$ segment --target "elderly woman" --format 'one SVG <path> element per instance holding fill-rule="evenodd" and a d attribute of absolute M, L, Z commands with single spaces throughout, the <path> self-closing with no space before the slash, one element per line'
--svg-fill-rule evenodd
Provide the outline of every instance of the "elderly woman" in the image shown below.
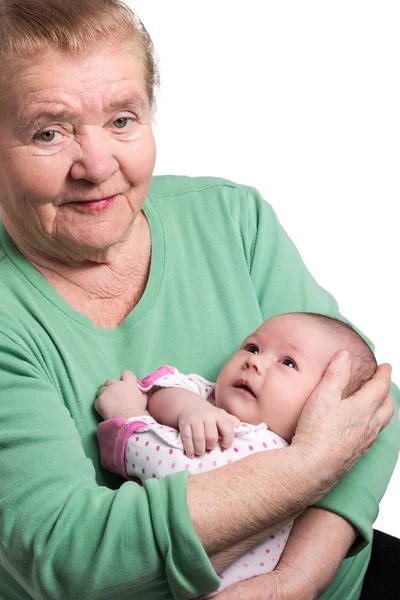
<path fill-rule="evenodd" d="M 397 421 L 392 420 L 367 455 L 363 456 L 393 415 L 389 365 L 380 366 L 375 376 L 355 397 L 341 401 L 352 363 L 344 351 L 333 358 L 325 376 L 304 409 L 291 447 L 257 454 L 203 475 L 181 473 L 142 485 L 122 480 L 101 469 L 95 433 L 98 421 L 92 403 L 105 377 L 117 377 L 127 368 L 142 376 L 168 360 L 183 371 L 193 371 L 212 380 L 241 339 L 268 317 L 279 312 L 312 311 L 337 315 L 335 300 L 315 283 L 271 210 L 255 191 L 220 179 L 152 178 L 155 150 L 152 128 L 153 90 L 156 80 L 150 37 L 135 16 L 116 0 L 0 0 L 0 217 L 0 341 L 0 596 L 6 600 L 25 599 L 191 598 L 218 588 L 218 573 L 259 540 L 301 512 L 277 571 L 227 589 L 218 598 L 316 598 L 327 588 L 338 570 L 329 598 L 356 600 L 371 551 L 372 523 L 396 460 L 399 442 Z M 294 560 L 302 568 L 290 570 Z"/>

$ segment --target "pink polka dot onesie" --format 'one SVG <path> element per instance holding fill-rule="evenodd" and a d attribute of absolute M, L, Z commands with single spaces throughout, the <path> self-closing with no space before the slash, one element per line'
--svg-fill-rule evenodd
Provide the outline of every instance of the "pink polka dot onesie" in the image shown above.
<path fill-rule="evenodd" d="M 183 449 L 182 440 L 179 432 L 173 428 L 157 423 L 150 415 L 126 420 L 116 419 L 105 421 L 98 426 L 98 434 L 102 463 L 104 467 L 129 479 L 136 477 L 143 481 L 149 478 L 161 478 L 174 472 L 187 470 L 194 474 L 211 470 L 236 461 L 252 453 L 286 447 L 287 443 L 281 437 L 269 430 L 265 423 L 254 426 L 243 422 L 236 431 L 233 445 L 228 450 L 219 446 L 203 455 L 188 459 Z M 220 574 L 221 586 L 217 591 L 204 597 L 210 597 L 233 583 L 259 575 L 271 572 L 277 564 L 285 546 L 292 523 L 278 530 L 266 540 L 253 548 Z M 195 374 L 183 375 L 175 367 L 164 366 L 137 382 L 142 391 L 150 393 L 159 387 L 173 387 L 186 389 L 199 394 L 210 402 L 214 403 L 215 384 L 210 382 Z"/>

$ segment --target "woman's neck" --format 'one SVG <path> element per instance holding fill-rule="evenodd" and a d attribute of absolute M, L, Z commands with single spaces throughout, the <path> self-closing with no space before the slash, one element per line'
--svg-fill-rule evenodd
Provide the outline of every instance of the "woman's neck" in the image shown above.
<path fill-rule="evenodd" d="M 114 328 L 118 326 L 138 303 L 145 290 L 150 270 L 151 254 L 151 235 L 147 221 L 144 216 L 126 243 L 115 252 L 111 260 L 104 262 L 94 262 L 87 260 L 74 265 L 64 264 L 59 261 L 53 261 L 42 257 L 30 259 L 31 263 L 47 280 L 52 286 L 69 305 L 89 318 L 99 327 Z"/>

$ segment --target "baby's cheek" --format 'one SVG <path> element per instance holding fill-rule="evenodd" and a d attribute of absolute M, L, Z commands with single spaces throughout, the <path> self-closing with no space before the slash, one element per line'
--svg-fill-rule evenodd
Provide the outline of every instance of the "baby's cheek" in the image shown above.
<path fill-rule="evenodd" d="M 224 410 L 232 414 L 232 410 L 234 409 L 234 399 L 232 394 L 226 393 L 224 389 L 220 389 L 219 390 L 217 386 L 215 396 L 215 406 Z"/>
<path fill-rule="evenodd" d="M 303 400 L 299 401 L 294 397 L 284 404 L 280 403 L 278 410 L 274 412 L 270 419 L 270 423 L 267 422 L 268 426 L 289 443 L 290 443 L 294 435 L 300 415 L 305 403 Z"/>
<path fill-rule="evenodd" d="M 221 407 L 228 413 L 237 417 L 242 422 L 257 425 L 261 422 L 263 422 L 258 404 L 255 402 L 252 403 L 246 400 L 232 394 L 226 400 Z"/>

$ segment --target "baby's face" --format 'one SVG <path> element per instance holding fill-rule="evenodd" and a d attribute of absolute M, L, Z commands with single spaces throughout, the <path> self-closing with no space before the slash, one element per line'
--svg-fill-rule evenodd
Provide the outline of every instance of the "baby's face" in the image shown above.
<path fill-rule="evenodd" d="M 327 366 L 335 352 L 341 349 L 340 343 L 325 324 L 305 315 L 293 314 L 286 314 L 274 317 L 265 322 L 245 340 L 241 347 L 224 366 L 219 375 L 216 384 L 216 405 L 236 416 L 242 421 L 254 424 L 265 422 L 271 430 L 290 442 L 295 432 L 297 421 L 306 401 L 321 379 Z"/>

